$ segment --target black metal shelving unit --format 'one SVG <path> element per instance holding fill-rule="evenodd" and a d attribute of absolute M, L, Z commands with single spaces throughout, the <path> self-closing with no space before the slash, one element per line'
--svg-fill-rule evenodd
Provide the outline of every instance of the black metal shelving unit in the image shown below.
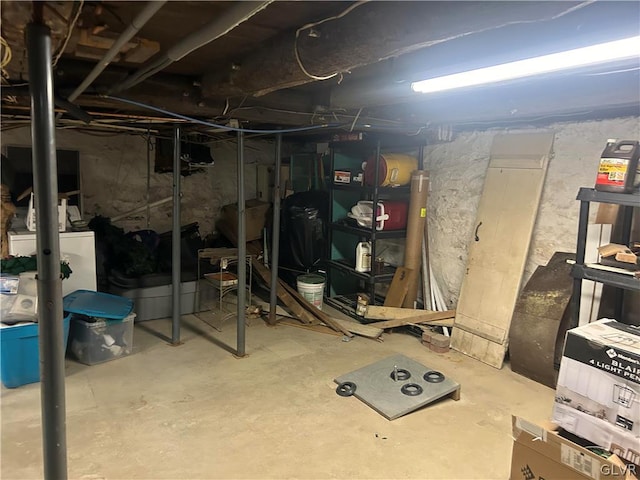
<path fill-rule="evenodd" d="M 592 268 L 584 264 L 587 232 L 590 204 L 594 202 L 620 205 L 623 209 L 622 235 L 621 242 L 625 244 L 629 244 L 634 208 L 640 208 L 640 195 L 619 193 L 603 192 L 590 188 L 580 188 L 577 198 L 580 202 L 579 226 L 578 231 L 576 255 L 576 263 L 573 267 L 571 274 L 574 279 L 572 302 L 572 318 L 571 329 L 579 324 L 580 300 L 582 289 L 582 280 L 586 279 L 612 286 L 619 289 L 619 297 L 616 303 L 616 317 L 621 319 L 624 290 L 633 290 L 640 291 L 640 279 L 630 275 L 613 271 Z"/>
<path fill-rule="evenodd" d="M 372 267 L 377 254 L 376 249 L 376 240 L 406 238 L 406 230 L 376 231 L 376 207 L 373 211 L 371 228 L 360 227 L 345 219 L 334 219 L 334 205 L 336 194 L 353 194 L 353 198 L 371 200 L 375 206 L 380 199 L 405 198 L 408 202 L 410 191 L 410 186 L 388 187 L 378 186 L 380 182 L 379 173 L 379 164 L 382 151 L 396 151 L 419 150 L 418 159 L 418 168 L 422 169 L 423 147 L 425 143 L 410 145 L 402 143 L 402 139 L 376 138 L 369 137 L 361 141 L 341 142 L 332 142 L 330 162 L 332 175 L 336 167 L 336 152 L 348 154 L 354 157 L 368 157 L 373 153 L 376 164 L 374 171 L 374 185 L 344 184 L 336 184 L 330 181 L 330 195 L 329 256 L 326 262 L 327 280 L 327 295 L 325 302 L 351 316 L 360 319 L 355 313 L 357 296 L 356 292 L 338 292 L 339 288 L 335 288 L 337 276 L 347 277 L 358 282 L 357 290 L 368 294 L 372 304 L 381 304 L 385 299 L 376 293 L 376 285 L 385 282 L 391 282 L 396 268 L 385 264 L 381 273 L 356 271 L 353 262 L 343 258 L 334 258 L 333 253 L 337 232 L 355 237 L 353 250 L 358 241 L 370 241 L 372 248 Z"/>

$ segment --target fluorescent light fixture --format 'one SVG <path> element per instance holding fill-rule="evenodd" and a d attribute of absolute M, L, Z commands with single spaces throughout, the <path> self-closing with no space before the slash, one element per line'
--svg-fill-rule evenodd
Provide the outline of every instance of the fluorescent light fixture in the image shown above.
<path fill-rule="evenodd" d="M 497 82 L 576 68 L 632 58 L 640 58 L 640 35 L 629 38 L 532 58 L 492 66 L 415 82 L 410 85 L 415 92 L 428 93 Z"/>

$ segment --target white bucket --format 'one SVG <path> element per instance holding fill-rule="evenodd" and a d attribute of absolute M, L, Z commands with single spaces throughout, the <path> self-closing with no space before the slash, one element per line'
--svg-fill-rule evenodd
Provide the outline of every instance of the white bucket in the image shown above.
<path fill-rule="evenodd" d="M 325 280 L 323 276 L 316 274 L 304 274 L 297 277 L 297 290 L 307 301 L 321 310 L 322 309 Z"/>

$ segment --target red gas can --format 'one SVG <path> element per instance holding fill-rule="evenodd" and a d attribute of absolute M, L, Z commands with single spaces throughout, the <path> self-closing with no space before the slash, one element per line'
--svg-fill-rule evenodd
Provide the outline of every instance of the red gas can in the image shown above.
<path fill-rule="evenodd" d="M 379 200 L 377 204 L 376 219 L 376 231 L 389 230 L 401 230 L 406 228 L 408 211 L 408 203 L 396 201 Z M 373 213 L 373 201 L 359 201 L 351 210 L 348 214 L 349 218 L 354 218 L 361 227 L 371 228 Z"/>

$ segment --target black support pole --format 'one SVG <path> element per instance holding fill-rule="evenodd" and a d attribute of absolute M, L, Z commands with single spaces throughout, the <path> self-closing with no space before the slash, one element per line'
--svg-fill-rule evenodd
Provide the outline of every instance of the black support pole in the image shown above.
<path fill-rule="evenodd" d="M 173 174 L 173 201 L 172 236 L 172 345 L 180 345 L 180 331 L 181 309 L 180 293 L 181 271 L 181 206 L 180 202 L 181 198 L 181 142 L 180 144 L 181 133 L 180 126 L 175 126 L 174 131 Z"/>
<path fill-rule="evenodd" d="M 587 229 L 589 214 L 589 209 L 590 205 L 589 201 L 582 200 L 580 204 L 579 217 L 579 222 L 577 242 L 576 253 L 576 265 L 584 265 L 586 243 Z M 582 289 L 582 278 L 574 278 L 574 284 L 571 302 L 571 311 L 572 319 L 568 328 L 574 328 L 579 325 L 580 305 Z"/>
<path fill-rule="evenodd" d="M 238 214 L 238 279 L 237 302 L 237 356 L 242 357 L 245 355 L 245 332 L 246 288 L 247 283 L 246 272 L 247 267 L 246 260 L 246 241 L 245 218 L 244 169 L 244 133 L 239 130 L 237 138 L 238 142 L 237 149 L 237 192 Z"/>
<path fill-rule="evenodd" d="M 281 156 L 281 150 L 282 134 L 277 134 L 276 139 L 274 188 L 273 211 L 272 233 L 271 252 L 271 282 L 270 301 L 269 324 L 276 325 L 277 288 L 278 284 L 279 252 L 280 230 L 280 209 L 281 189 L 280 178 Z"/>
<path fill-rule="evenodd" d="M 60 274 L 60 255 L 58 225 L 58 194 L 51 52 L 51 31 L 46 25 L 32 23 L 27 26 L 27 41 L 29 80 L 31 99 L 32 162 L 33 163 L 37 240 L 39 315 L 39 341 L 44 477 L 48 480 L 67 479 L 65 384 L 63 307 L 62 302 L 62 280 Z"/>

